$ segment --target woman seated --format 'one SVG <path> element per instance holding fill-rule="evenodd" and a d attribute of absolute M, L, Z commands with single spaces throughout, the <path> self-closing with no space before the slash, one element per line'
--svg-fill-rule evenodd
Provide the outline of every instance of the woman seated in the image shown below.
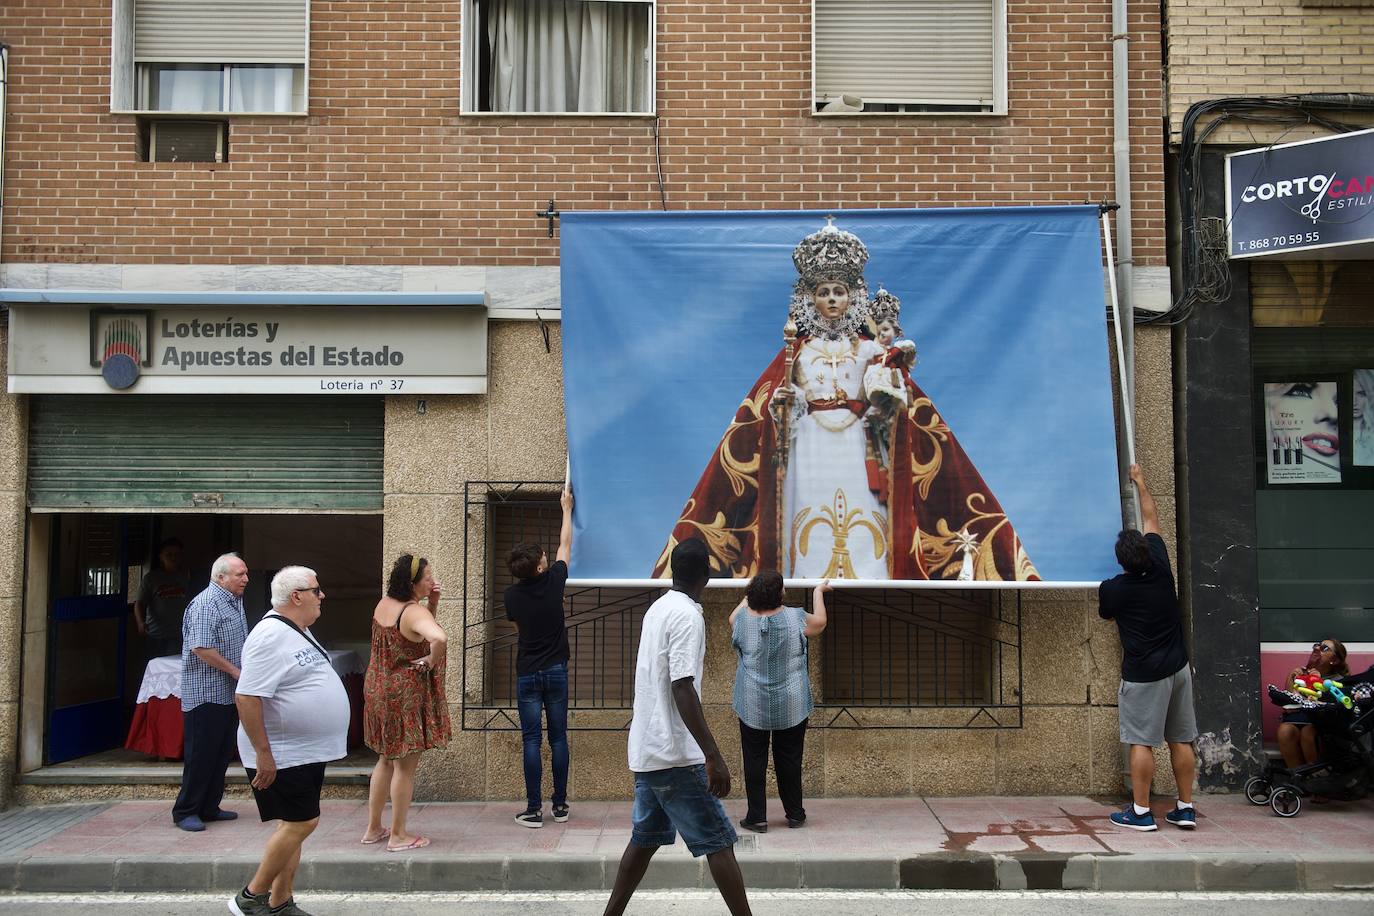
<path fill-rule="evenodd" d="M 1311 720 L 1311 712 L 1303 709 L 1285 711 L 1277 733 L 1279 747 L 1287 768 L 1291 770 L 1303 765 L 1317 762 L 1320 757 L 1317 741 L 1317 731 Z M 1313 644 L 1312 651 L 1305 665 L 1294 669 L 1288 676 L 1284 689 L 1291 689 L 1296 678 L 1315 674 L 1324 679 L 1336 679 L 1349 674 L 1346 646 L 1338 640 L 1329 638 Z"/>

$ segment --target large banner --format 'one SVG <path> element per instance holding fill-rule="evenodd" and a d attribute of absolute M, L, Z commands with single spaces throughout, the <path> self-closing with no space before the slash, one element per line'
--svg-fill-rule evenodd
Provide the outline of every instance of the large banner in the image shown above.
<path fill-rule="evenodd" d="M 1097 208 L 1043 208 L 724 213 L 567 213 L 562 215 L 562 322 L 568 441 L 576 507 L 572 576 L 586 581 L 665 578 L 670 547 L 686 537 L 701 537 L 710 548 L 715 576 L 742 578 L 769 568 L 795 579 L 1088 582 L 1119 572 L 1112 553 L 1120 515 Z"/>

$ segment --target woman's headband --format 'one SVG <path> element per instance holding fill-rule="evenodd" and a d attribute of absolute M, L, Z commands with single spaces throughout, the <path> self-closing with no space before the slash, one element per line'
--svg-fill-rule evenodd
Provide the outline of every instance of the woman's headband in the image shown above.
<path fill-rule="evenodd" d="M 420 569 L 421 558 L 416 555 L 412 555 L 410 566 L 410 579 L 413 583 L 417 579 Z"/>

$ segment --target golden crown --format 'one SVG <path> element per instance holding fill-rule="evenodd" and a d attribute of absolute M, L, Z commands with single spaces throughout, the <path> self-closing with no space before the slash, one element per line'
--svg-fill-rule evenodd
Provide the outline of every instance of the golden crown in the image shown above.
<path fill-rule="evenodd" d="M 861 282 L 868 255 L 866 247 L 858 237 L 849 232 L 836 228 L 833 223 L 835 217 L 827 217 L 827 225 L 813 234 L 807 236 L 794 248 L 793 259 L 801 281 L 811 288 L 826 280 L 836 280 L 852 287 Z"/>

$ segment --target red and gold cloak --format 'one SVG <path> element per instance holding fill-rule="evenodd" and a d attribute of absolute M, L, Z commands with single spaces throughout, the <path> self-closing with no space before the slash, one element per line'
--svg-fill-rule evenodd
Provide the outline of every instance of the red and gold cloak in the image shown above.
<path fill-rule="evenodd" d="M 892 424 L 889 465 L 883 472 L 890 521 L 888 566 L 892 580 L 958 579 L 966 554 L 970 551 L 973 580 L 1018 581 L 1040 579 L 1002 508 L 928 397 L 903 371 L 909 403 Z M 704 540 L 710 550 L 713 576 L 747 578 L 762 570 L 779 568 L 779 550 L 776 453 L 777 427 L 768 407 L 773 392 L 784 380 L 786 350 L 784 346 L 751 388 L 683 509 L 654 568 L 653 578 L 667 578 L 671 549 L 682 540 L 694 537 Z"/>

